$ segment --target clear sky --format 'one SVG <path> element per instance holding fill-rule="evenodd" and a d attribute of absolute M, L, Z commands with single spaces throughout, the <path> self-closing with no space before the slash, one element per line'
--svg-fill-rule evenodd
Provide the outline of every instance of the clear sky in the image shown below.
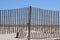
<path fill-rule="evenodd" d="M 31 6 L 40 8 L 52 10 L 60 10 L 60 0 L 0 0 L 0 9 L 5 9 L 14 8 L 12 9 L 16 8 L 27 7 L 31 5 Z"/>

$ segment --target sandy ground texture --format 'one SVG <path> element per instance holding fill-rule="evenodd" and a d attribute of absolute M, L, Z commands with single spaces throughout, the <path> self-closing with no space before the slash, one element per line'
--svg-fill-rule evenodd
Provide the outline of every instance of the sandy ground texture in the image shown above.
<path fill-rule="evenodd" d="M 12 33 L 14 34 L 0 34 L 0 40 L 27 40 L 27 38 L 19 39 L 21 38 L 14 38 L 16 37 L 16 33 Z M 60 38 L 47 38 L 45 39 L 29 39 L 32 40 L 60 40 Z"/>

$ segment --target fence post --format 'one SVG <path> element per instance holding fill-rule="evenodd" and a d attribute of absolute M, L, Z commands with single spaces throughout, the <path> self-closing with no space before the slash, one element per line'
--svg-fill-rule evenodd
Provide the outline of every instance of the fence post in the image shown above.
<path fill-rule="evenodd" d="M 16 37 L 17 39 L 19 35 L 19 32 L 17 32 Z"/>
<path fill-rule="evenodd" d="M 30 5 L 29 9 L 28 20 L 28 40 L 30 40 L 30 30 L 31 18 L 31 13 L 32 7 Z"/>

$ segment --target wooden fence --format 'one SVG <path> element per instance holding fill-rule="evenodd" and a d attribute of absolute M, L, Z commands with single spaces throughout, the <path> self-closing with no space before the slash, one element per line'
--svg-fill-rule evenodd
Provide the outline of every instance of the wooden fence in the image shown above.
<path fill-rule="evenodd" d="M 0 16 L 1 18 L 0 18 L 0 34 L 5 34 L 5 33 L 16 33 L 19 32 L 19 38 L 28 38 L 28 34 L 30 36 L 30 38 L 32 38 L 32 39 L 34 38 L 34 39 L 39 39 L 39 38 L 51 38 L 51 37 L 54 38 L 54 37 L 60 37 L 60 31 L 59 31 L 60 30 L 60 27 L 59 27 L 59 11 L 45 10 L 45 9 L 35 8 L 35 7 L 31 7 L 31 10 L 30 7 L 18 8 L 17 9 L 0 10 L 0 13 L 1 15 Z M 31 21 L 29 21 L 29 18 L 31 18 Z M 29 15 L 31 13 L 31 15 Z M 30 29 L 30 30 L 29 29 Z M 29 30 L 29 31 L 28 31 Z M 29 32 L 30 31 L 30 32 Z M 29 33 L 29 34 L 28 33 Z"/>

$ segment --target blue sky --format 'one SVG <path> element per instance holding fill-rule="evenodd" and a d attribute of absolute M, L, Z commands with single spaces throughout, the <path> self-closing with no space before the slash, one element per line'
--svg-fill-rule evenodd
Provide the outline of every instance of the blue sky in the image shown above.
<path fill-rule="evenodd" d="M 16 8 L 27 7 L 31 5 L 31 6 L 40 8 L 52 10 L 60 10 L 60 0 L 0 0 L 0 9 L 7 9 L 14 8 L 12 9 Z"/>

